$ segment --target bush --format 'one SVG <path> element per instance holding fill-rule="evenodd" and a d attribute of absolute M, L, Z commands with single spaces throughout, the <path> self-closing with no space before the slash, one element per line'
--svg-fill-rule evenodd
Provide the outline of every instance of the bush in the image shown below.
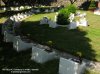
<path fill-rule="evenodd" d="M 91 1 L 89 8 L 89 9 L 93 9 L 96 8 L 97 3 L 95 1 Z"/>
<path fill-rule="evenodd" d="M 73 5 L 72 4 L 66 7 L 66 10 L 67 8 L 69 12 L 72 13 L 76 13 L 76 9 L 78 9 Z"/>
<path fill-rule="evenodd" d="M 76 11 L 76 7 L 74 5 L 70 5 L 60 10 L 58 15 L 57 18 L 57 23 L 61 25 L 68 25 L 69 23 L 69 17 L 70 13 L 75 13 Z"/>
<path fill-rule="evenodd" d="M 68 9 L 65 8 L 60 10 L 58 15 L 57 18 L 57 24 L 64 25 L 68 25 L 69 23 L 69 18 L 68 20 L 70 13 L 68 10 Z"/>

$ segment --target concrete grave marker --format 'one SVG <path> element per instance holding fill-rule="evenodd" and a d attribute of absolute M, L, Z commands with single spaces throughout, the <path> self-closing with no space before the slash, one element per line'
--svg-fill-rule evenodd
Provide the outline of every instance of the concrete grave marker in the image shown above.
<path fill-rule="evenodd" d="M 77 26 L 76 22 L 70 22 L 69 27 L 67 28 L 72 29 L 76 29 L 77 27 Z"/>
<path fill-rule="evenodd" d="M 32 55 L 31 60 L 33 60 L 39 63 L 44 63 L 57 57 L 54 56 L 57 54 L 54 52 L 49 52 L 45 51 L 45 49 L 34 46 L 32 48 Z"/>
<path fill-rule="evenodd" d="M 57 23 L 51 20 L 48 21 L 49 27 L 53 28 L 56 28 L 57 27 Z"/>
<path fill-rule="evenodd" d="M 44 19 L 40 20 L 40 24 L 48 24 L 48 18 L 47 17 L 43 17 L 43 18 Z"/>
<path fill-rule="evenodd" d="M 15 37 L 14 35 L 9 33 L 6 31 L 4 31 L 4 42 L 13 42 Z"/>
<path fill-rule="evenodd" d="M 84 27 L 88 26 L 88 23 L 85 17 L 81 17 L 83 18 L 79 18 L 81 19 L 75 23 L 77 23 L 77 26 L 86 26 Z"/>
<path fill-rule="evenodd" d="M 69 18 L 70 22 L 74 22 L 73 21 L 75 17 L 73 13 L 71 13 Z"/>
<path fill-rule="evenodd" d="M 49 10 L 47 9 L 43 12 L 49 12 Z"/>
<path fill-rule="evenodd" d="M 84 72 L 85 68 L 85 63 L 81 64 L 80 64 L 69 59 L 66 59 L 61 57 L 60 59 L 59 68 L 59 74 L 82 74 Z"/>
<path fill-rule="evenodd" d="M 21 40 L 20 36 L 16 36 L 13 42 L 13 48 L 15 49 L 19 52 L 20 51 L 27 50 L 27 49 L 32 47 L 33 43 L 28 43 Z"/>

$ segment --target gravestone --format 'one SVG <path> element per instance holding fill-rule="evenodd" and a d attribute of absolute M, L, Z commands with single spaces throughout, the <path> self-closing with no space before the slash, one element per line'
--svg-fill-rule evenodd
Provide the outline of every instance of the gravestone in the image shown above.
<path fill-rule="evenodd" d="M 98 6 L 97 4 L 98 8 L 94 11 L 94 14 L 99 15 L 100 15 L 100 1 L 98 1 Z"/>
<path fill-rule="evenodd" d="M 86 26 L 84 27 L 88 26 L 88 23 L 85 17 L 81 17 L 83 18 L 79 18 L 81 19 L 75 23 L 77 23 L 77 26 Z"/>
<path fill-rule="evenodd" d="M 14 9 L 13 7 L 10 8 L 12 12 Z"/>
<path fill-rule="evenodd" d="M 49 10 L 47 9 L 43 12 L 49 12 Z"/>
<path fill-rule="evenodd" d="M 31 15 L 34 14 L 30 11 L 28 12 L 30 16 Z"/>
<path fill-rule="evenodd" d="M 76 22 L 70 22 L 70 23 L 68 27 L 70 29 L 76 29 L 77 27 L 77 26 Z"/>
<path fill-rule="evenodd" d="M 73 13 L 71 13 L 69 18 L 70 22 L 74 22 L 73 21 L 75 17 Z"/>
<path fill-rule="evenodd" d="M 55 22 L 57 22 L 57 19 L 58 13 L 57 11 L 54 19 Z"/>
<path fill-rule="evenodd" d="M 54 12 L 54 9 L 53 8 L 49 11 Z"/>
<path fill-rule="evenodd" d="M 13 42 L 15 37 L 14 35 L 9 33 L 6 31 L 4 33 L 4 42 Z"/>
<path fill-rule="evenodd" d="M 34 11 L 37 13 L 39 13 L 41 11 L 38 9 Z"/>
<path fill-rule="evenodd" d="M 5 11 L 6 9 L 4 6 L 3 10 Z"/>
<path fill-rule="evenodd" d="M 17 6 L 15 9 L 15 11 L 18 11 L 19 10 Z"/>
<path fill-rule="evenodd" d="M 69 59 L 67 59 L 60 57 L 59 68 L 59 74 L 82 74 L 84 72 L 85 68 L 85 63 L 80 64 Z"/>
<path fill-rule="evenodd" d="M 45 49 L 34 46 L 32 48 L 32 55 L 31 60 L 33 60 L 37 62 L 38 63 L 44 63 L 48 61 L 56 58 L 56 56 L 55 58 L 56 53 L 52 51 L 53 52 L 49 52 L 45 51 Z"/>
<path fill-rule="evenodd" d="M 20 6 L 20 10 L 23 10 L 24 8 L 24 6 Z"/>
<path fill-rule="evenodd" d="M 14 17 L 12 16 L 9 18 L 13 21 L 14 21 Z"/>
<path fill-rule="evenodd" d="M 20 51 L 26 50 L 32 47 L 33 43 L 28 43 L 21 40 L 20 36 L 16 36 L 14 39 L 13 44 L 13 48 L 19 52 Z"/>
<path fill-rule="evenodd" d="M 47 17 L 43 17 L 41 21 L 40 19 L 40 24 L 48 24 L 48 18 Z"/>
<path fill-rule="evenodd" d="M 56 28 L 57 27 L 57 23 L 51 20 L 48 21 L 49 27 L 53 28 Z"/>

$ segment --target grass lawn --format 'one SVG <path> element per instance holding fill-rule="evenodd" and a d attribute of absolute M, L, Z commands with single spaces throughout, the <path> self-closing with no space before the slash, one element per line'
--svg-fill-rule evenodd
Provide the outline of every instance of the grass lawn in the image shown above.
<path fill-rule="evenodd" d="M 54 19 L 55 13 L 43 14 L 41 14 L 33 15 L 28 18 L 22 22 L 22 24 L 20 28 L 21 32 L 25 35 L 30 34 L 29 38 L 33 40 L 42 44 L 47 44 L 48 41 L 53 41 L 53 47 L 65 52 L 70 53 L 74 55 L 77 55 L 77 52 L 81 52 L 84 58 L 90 59 L 93 60 L 100 61 L 100 45 L 99 47 L 100 43 L 100 27 L 99 23 L 100 19 L 100 16 L 94 15 L 93 12 L 87 11 L 86 10 L 87 15 L 87 19 L 90 26 L 86 27 L 79 27 L 78 29 L 74 30 L 69 30 L 65 27 L 58 27 L 55 29 L 49 28 L 47 24 L 43 25 L 39 25 L 39 23 L 40 19 L 44 16 L 48 16 L 49 18 Z"/>

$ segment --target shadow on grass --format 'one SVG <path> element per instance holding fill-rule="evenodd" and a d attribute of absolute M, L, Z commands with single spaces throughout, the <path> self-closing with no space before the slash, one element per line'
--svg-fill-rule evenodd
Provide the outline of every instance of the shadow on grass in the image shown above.
<path fill-rule="evenodd" d="M 32 50 L 31 52 L 32 49 L 29 49 L 25 51 L 18 52 L 14 49 L 13 48 L 13 44 L 11 43 L 7 43 L 3 42 L 3 36 L 1 34 L 0 32 L 0 43 L 1 41 L 0 46 L 0 74 L 11 74 L 11 68 L 12 70 L 12 74 L 14 71 L 14 69 L 21 69 L 19 70 L 23 69 L 25 70 L 23 71 L 27 71 L 25 69 L 29 69 L 30 70 L 26 72 L 29 72 L 26 74 L 57 74 L 58 72 L 59 60 L 57 59 L 47 62 L 44 64 L 40 64 L 35 62 L 31 60 L 31 56 L 32 52 L 31 54 Z M 9 71 L 6 70 L 9 69 Z M 19 74 L 18 72 L 17 74 Z"/>
<path fill-rule="evenodd" d="M 35 22 L 23 22 L 20 28 L 21 33 L 27 36 L 27 34 L 29 38 L 34 41 L 38 43 L 40 43 L 44 45 L 48 45 L 47 44 L 48 41 L 52 41 L 53 43 L 52 47 L 58 49 L 56 50 L 60 50 L 62 52 L 66 52 L 76 56 L 78 56 L 77 52 L 78 54 L 78 52 L 82 53 L 82 57 L 88 59 L 97 61 L 95 60 L 99 59 L 94 57 L 96 56 L 94 49 L 92 49 L 92 47 L 90 43 L 91 41 L 90 39 L 86 37 L 87 33 L 88 32 L 84 31 L 83 30 L 78 28 L 78 29 L 73 30 L 69 30 L 65 27 L 58 27 L 55 29 L 48 27 L 48 24 L 43 25 L 39 25 L 39 22 L 37 21 Z"/>

